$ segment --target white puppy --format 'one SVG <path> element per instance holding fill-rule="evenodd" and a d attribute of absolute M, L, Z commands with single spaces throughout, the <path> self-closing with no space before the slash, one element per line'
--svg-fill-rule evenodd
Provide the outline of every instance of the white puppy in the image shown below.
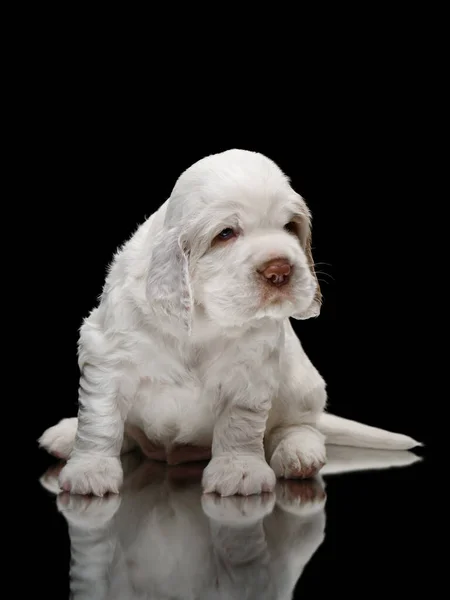
<path fill-rule="evenodd" d="M 326 388 L 324 380 L 307 357 L 289 321 L 318 316 L 322 298 L 311 253 L 311 227 L 308 207 L 276 164 L 259 153 L 231 150 L 201 159 L 180 176 L 169 199 L 143 223 L 115 257 L 108 274 L 100 302 L 81 326 L 79 345 L 80 386 L 78 419 L 66 419 L 45 432 L 39 441 L 50 452 L 69 460 L 60 475 L 60 487 L 73 493 L 101 495 L 119 491 L 123 480 L 119 454 L 139 444 L 147 456 L 172 463 L 211 458 L 201 481 L 205 492 L 248 495 L 274 490 L 276 477 L 295 478 L 313 476 L 326 462 L 325 442 L 378 448 L 407 449 L 419 444 L 415 440 L 325 414 Z"/>

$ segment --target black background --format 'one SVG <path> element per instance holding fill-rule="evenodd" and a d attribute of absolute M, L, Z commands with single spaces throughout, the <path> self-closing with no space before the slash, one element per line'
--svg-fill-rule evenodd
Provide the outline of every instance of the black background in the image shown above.
<path fill-rule="evenodd" d="M 28 372 L 20 375 L 30 387 L 30 418 L 26 421 L 32 448 L 26 463 L 31 483 L 36 550 L 31 557 L 37 572 L 34 589 L 50 597 L 67 597 L 70 550 L 64 520 L 57 514 L 53 500 L 39 486 L 37 479 L 53 461 L 34 442 L 44 429 L 66 416 L 76 416 L 78 375 L 76 352 L 78 329 L 100 295 L 107 265 L 117 247 L 134 231 L 135 227 L 167 198 L 180 172 L 202 156 L 234 147 L 261 151 L 276 161 L 312 209 L 314 258 L 320 265 L 324 303 L 320 318 L 295 324 L 305 349 L 328 383 L 330 412 L 410 435 L 424 442 L 425 462 L 410 470 L 350 475 L 329 485 L 327 540 L 300 580 L 299 593 L 332 593 L 339 587 L 347 597 L 360 598 L 366 585 L 381 595 L 421 593 L 433 572 L 433 552 L 428 539 L 430 507 L 435 496 L 433 463 L 436 437 L 435 404 L 442 394 L 442 379 L 436 374 L 439 349 L 432 338 L 441 334 L 437 285 L 428 268 L 433 261 L 433 232 L 438 231 L 440 198 L 433 188 L 433 172 L 439 160 L 434 141 L 440 138 L 439 119 L 432 107 L 437 94 L 429 71 L 401 62 L 402 78 L 389 60 L 390 69 L 372 68 L 363 76 L 359 67 L 347 77 L 336 64 L 319 93 L 311 83 L 290 106 L 271 103 L 259 87 L 248 97 L 237 91 L 226 99 L 199 80 L 200 98 L 193 98 L 188 84 L 164 96 L 160 84 L 121 63 L 97 61 L 68 50 L 62 59 L 49 52 L 39 64 L 29 57 L 29 88 L 36 93 L 24 116 L 30 208 L 21 208 L 31 231 L 26 280 L 36 299 L 23 324 L 34 360 Z M 317 95 L 307 103 L 312 89 Z"/>

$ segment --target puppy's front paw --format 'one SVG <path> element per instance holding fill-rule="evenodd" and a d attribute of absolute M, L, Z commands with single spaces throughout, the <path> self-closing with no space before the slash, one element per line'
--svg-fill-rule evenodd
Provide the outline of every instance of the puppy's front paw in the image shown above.
<path fill-rule="evenodd" d="M 274 472 L 264 460 L 256 456 L 223 455 L 212 459 L 206 468 L 203 473 L 202 486 L 205 493 L 216 493 L 222 496 L 240 495 L 244 496 L 266 492 L 271 492 L 275 489 L 276 479 Z"/>
<path fill-rule="evenodd" d="M 306 428 L 305 431 L 293 433 L 282 439 L 275 450 L 270 461 L 270 465 L 274 471 L 277 477 L 290 479 L 295 478 L 309 478 L 317 474 L 324 465 L 326 461 L 326 453 L 324 441 L 320 433 Z"/>
<path fill-rule="evenodd" d="M 59 484 L 61 489 L 72 494 L 103 496 L 107 493 L 118 493 L 123 481 L 123 474 L 121 464 L 119 459 L 114 457 L 106 457 L 83 454 L 81 455 L 73 455 L 62 470 L 59 476 Z"/>

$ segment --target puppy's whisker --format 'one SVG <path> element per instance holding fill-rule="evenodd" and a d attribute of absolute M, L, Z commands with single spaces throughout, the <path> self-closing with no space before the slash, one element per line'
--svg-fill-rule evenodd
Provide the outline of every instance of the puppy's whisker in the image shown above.
<path fill-rule="evenodd" d="M 328 284 L 326 285 L 330 284 L 330 282 L 326 280 L 322 279 L 319 277 L 318 276 L 318 280 L 322 285 L 322 283 L 324 284 Z"/>
<path fill-rule="evenodd" d="M 325 262 L 321 261 L 316 261 L 318 262 L 313 262 L 314 266 L 319 265 L 323 265 L 332 266 L 332 264 L 330 263 Z"/>
<path fill-rule="evenodd" d="M 328 277 L 334 281 L 335 279 L 332 275 L 323 271 L 316 271 L 316 274 L 317 276 L 320 275 Z"/>

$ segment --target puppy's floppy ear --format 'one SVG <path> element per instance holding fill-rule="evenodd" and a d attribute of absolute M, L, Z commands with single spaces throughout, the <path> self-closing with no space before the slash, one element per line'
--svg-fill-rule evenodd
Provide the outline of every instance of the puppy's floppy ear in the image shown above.
<path fill-rule="evenodd" d="M 306 310 L 299 314 L 293 315 L 293 318 L 300 320 L 305 320 L 319 316 L 321 310 L 322 300 L 322 295 L 320 285 L 315 271 L 311 245 L 312 245 L 311 225 L 308 221 L 308 225 L 305 228 L 302 244 L 310 270 L 316 284 L 316 292 L 313 301 Z"/>
<path fill-rule="evenodd" d="M 163 227 L 156 235 L 153 241 L 147 280 L 147 297 L 153 312 L 163 314 L 179 321 L 181 326 L 190 333 L 193 304 L 190 282 L 189 269 L 189 252 L 186 242 L 181 235 L 178 227 L 167 228 Z"/>

